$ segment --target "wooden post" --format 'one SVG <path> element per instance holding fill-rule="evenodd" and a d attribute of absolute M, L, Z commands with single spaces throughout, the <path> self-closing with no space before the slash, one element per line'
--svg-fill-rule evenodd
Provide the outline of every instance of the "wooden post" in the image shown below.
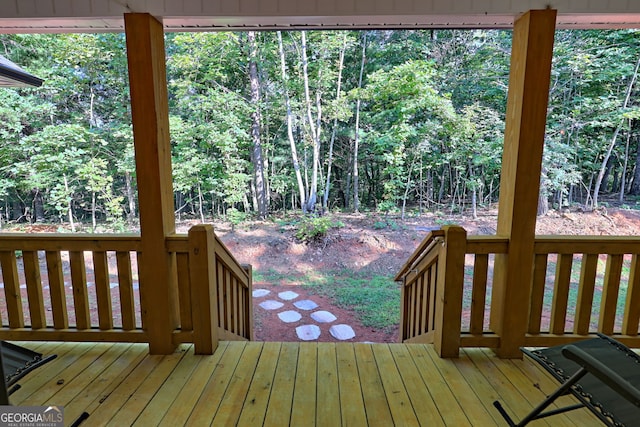
<path fill-rule="evenodd" d="M 213 227 L 209 225 L 195 225 L 189 231 L 189 268 L 192 316 L 193 321 L 195 354 L 213 354 L 218 345 L 217 283 L 216 274 L 215 236 Z"/>
<path fill-rule="evenodd" d="M 435 318 L 434 333 L 434 342 L 435 348 L 440 357 L 458 357 L 460 344 L 463 288 L 464 280 L 464 269 L 467 235 L 466 230 L 458 226 L 447 226 L 442 228 L 445 232 L 445 241 L 438 258 L 437 273 Z"/>
<path fill-rule="evenodd" d="M 556 16 L 555 9 L 529 11 L 519 18 L 514 25 L 504 147 L 500 188 L 497 235 L 509 238 L 508 253 L 496 255 L 491 315 L 491 327 L 500 337 L 500 346 L 496 351 L 501 358 L 522 358 L 519 348 L 523 344 L 526 331 L 533 267 L 535 230 L 544 139 Z"/>
<path fill-rule="evenodd" d="M 168 354 L 173 352 L 176 346 L 172 341 L 172 334 L 179 323 L 177 305 L 174 297 L 177 293 L 174 270 L 175 265 L 165 247 L 165 237 L 175 232 L 169 128 L 164 33 L 162 24 L 148 13 L 124 14 L 130 89 L 138 190 L 141 234 L 141 261 L 139 267 L 143 327 L 149 335 L 151 354 Z"/>
<path fill-rule="evenodd" d="M 255 338 L 254 331 L 254 327 L 253 302 L 253 298 L 252 294 L 253 290 L 253 270 L 251 264 L 246 264 L 241 267 L 246 271 L 249 278 L 248 281 L 249 286 L 247 292 L 247 299 L 242 302 L 246 305 L 247 313 L 245 313 L 246 319 L 247 335 L 248 340 L 253 341 Z"/>

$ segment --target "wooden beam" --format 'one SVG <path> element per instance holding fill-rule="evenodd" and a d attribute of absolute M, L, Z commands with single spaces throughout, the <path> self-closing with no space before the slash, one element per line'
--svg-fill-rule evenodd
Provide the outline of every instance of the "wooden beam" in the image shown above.
<path fill-rule="evenodd" d="M 551 9 L 528 11 L 516 21 L 514 25 L 504 147 L 500 188 L 497 235 L 509 239 L 508 253 L 496 255 L 494 283 L 492 298 L 491 328 L 500 336 L 500 347 L 496 350 L 499 357 L 522 358 L 519 348 L 524 343 L 533 267 L 535 229 L 544 138 L 556 17 L 556 11 Z"/>
<path fill-rule="evenodd" d="M 215 247 L 216 241 L 212 225 L 196 225 L 189 230 L 189 242 L 190 246 L 189 259 L 190 292 L 193 328 L 194 332 L 195 354 L 213 354 L 218 345 L 217 283 L 216 268 L 216 258 Z"/>
<path fill-rule="evenodd" d="M 442 228 L 445 233 L 445 244 L 441 249 L 438 261 L 438 273 L 435 312 L 434 343 L 436 351 L 440 357 L 458 357 L 460 345 L 462 306 L 463 295 L 466 239 L 466 230 L 458 226 L 446 226 Z"/>
<path fill-rule="evenodd" d="M 164 34 L 162 24 L 149 14 L 124 14 L 128 62 L 139 203 L 141 237 L 140 288 L 143 322 L 143 327 L 150 337 L 150 354 L 168 354 L 173 352 L 172 332 L 179 324 L 177 306 L 174 296 L 178 293 L 174 271 L 175 265 L 166 249 L 165 240 L 166 236 L 175 232 L 169 128 Z"/>

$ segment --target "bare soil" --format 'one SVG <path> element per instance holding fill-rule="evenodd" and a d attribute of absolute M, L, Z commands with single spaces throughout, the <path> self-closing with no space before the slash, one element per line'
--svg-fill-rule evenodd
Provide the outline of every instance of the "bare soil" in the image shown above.
<path fill-rule="evenodd" d="M 340 271 L 365 271 L 373 275 L 394 275 L 431 229 L 439 228 L 444 224 L 456 224 L 465 228 L 469 235 L 491 235 L 496 233 L 497 210 L 488 210 L 481 213 L 476 220 L 467 216 L 446 216 L 426 213 L 418 218 L 408 218 L 403 221 L 399 218 L 374 216 L 367 214 L 335 214 L 330 218 L 345 225 L 332 230 L 325 239 L 317 243 L 307 244 L 298 241 L 294 236 L 295 228 L 283 219 L 251 223 L 232 230 L 228 224 L 221 223 L 215 224 L 216 232 L 240 262 L 253 264 L 254 271 L 272 271 L 286 278 L 277 283 L 254 283 L 254 288 L 268 289 L 276 293 L 285 290 L 293 290 L 300 295 L 299 299 L 311 298 L 320 304 L 320 309 L 331 311 L 339 318 L 335 323 L 350 324 L 357 334 L 353 341 L 395 342 L 397 338 L 397 327 L 390 331 L 380 331 L 365 327 L 351 310 L 337 307 L 330 299 L 312 294 L 309 288 L 303 286 L 296 278 L 329 270 Z M 537 219 L 536 234 L 594 235 L 640 235 L 640 211 L 613 208 L 587 212 L 579 211 L 553 211 Z M 276 316 L 279 310 L 269 311 L 261 308 L 255 300 L 254 311 L 256 339 L 267 341 L 296 341 L 295 327 L 304 322 L 304 317 L 297 323 L 285 324 Z M 336 341 L 326 330 L 331 325 L 321 326 L 322 332 L 319 341 Z M 186 231 L 192 224 L 182 223 L 179 231 Z M 385 222 L 389 225 L 382 229 L 380 224 Z"/>

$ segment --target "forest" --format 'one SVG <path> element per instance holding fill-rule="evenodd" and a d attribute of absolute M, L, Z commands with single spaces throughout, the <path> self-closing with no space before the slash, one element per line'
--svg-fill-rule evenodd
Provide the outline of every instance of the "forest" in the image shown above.
<path fill-rule="evenodd" d="M 177 217 L 264 218 L 275 212 L 373 211 L 403 215 L 435 209 L 473 214 L 498 200 L 512 32 L 499 30 L 372 30 L 368 31 L 327 31 L 167 33 L 166 46 L 175 205 Z M 137 218 L 136 181 L 124 34 L 85 34 L 19 35 L 0 34 L 0 53 L 46 82 L 41 88 L 0 89 L 0 221 L 54 222 L 74 227 L 80 222 L 125 227 Z M 539 208 L 539 212 L 578 205 L 590 210 L 612 199 L 634 205 L 640 194 L 640 136 L 637 75 L 640 62 L 640 30 L 578 31 L 556 31 Z"/>

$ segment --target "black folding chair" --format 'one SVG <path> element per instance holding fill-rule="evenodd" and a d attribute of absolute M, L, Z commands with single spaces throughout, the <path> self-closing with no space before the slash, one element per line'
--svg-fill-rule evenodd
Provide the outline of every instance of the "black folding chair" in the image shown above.
<path fill-rule="evenodd" d="M 0 375 L 4 379 L 4 383 L 0 390 L 0 405 L 9 405 L 8 396 L 21 387 L 17 382 L 27 374 L 57 357 L 57 355 L 52 355 L 45 357 L 41 354 L 26 348 L 4 341 L 0 341 Z"/>
<path fill-rule="evenodd" d="M 597 338 L 589 339 L 569 345 L 558 346 L 537 350 L 520 349 L 528 356 L 540 364 L 561 383 L 560 387 L 550 395 L 519 422 L 514 422 L 499 402 L 495 400 L 494 405 L 505 419 L 509 426 L 524 426 L 534 420 L 585 407 L 594 413 L 605 425 L 613 427 L 628 426 L 636 426 L 640 424 L 640 356 L 621 343 L 605 335 L 599 334 Z M 579 403 L 560 408 L 544 411 L 559 397 L 570 393 L 576 397 Z"/>

